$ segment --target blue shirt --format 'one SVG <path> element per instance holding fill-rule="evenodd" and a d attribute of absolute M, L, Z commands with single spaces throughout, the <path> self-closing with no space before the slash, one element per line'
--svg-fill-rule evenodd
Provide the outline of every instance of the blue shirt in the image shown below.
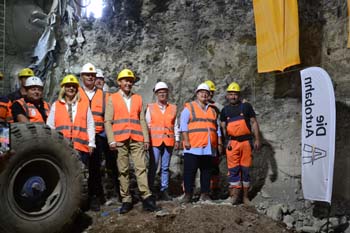
<path fill-rule="evenodd" d="M 208 130 L 208 143 L 206 147 L 200 147 L 194 148 L 192 147 L 189 149 L 184 148 L 183 153 L 190 153 L 196 155 L 216 156 L 217 151 L 216 148 L 212 147 L 211 144 L 209 129 Z M 187 108 L 183 108 L 185 109 L 181 112 L 180 121 L 180 132 L 188 132 L 188 125 L 190 118 L 190 112 Z M 221 134 L 220 127 L 218 127 L 217 132 L 218 137 L 221 137 Z M 209 106 L 210 105 L 206 105 L 205 109 L 207 110 Z M 219 121 L 218 124 L 219 126 Z"/>

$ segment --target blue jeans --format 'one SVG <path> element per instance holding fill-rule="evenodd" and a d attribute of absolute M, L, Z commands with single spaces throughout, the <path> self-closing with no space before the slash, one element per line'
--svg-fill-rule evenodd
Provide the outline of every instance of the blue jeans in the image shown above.
<path fill-rule="evenodd" d="M 173 149 L 173 147 L 167 146 L 163 143 L 158 147 L 152 147 L 152 149 L 150 152 L 149 177 L 148 175 L 150 189 L 152 190 L 154 183 L 155 178 L 157 169 L 158 168 L 159 160 L 161 160 L 161 186 L 160 191 L 163 191 L 167 189 L 169 184 L 169 169 L 170 161 Z"/>

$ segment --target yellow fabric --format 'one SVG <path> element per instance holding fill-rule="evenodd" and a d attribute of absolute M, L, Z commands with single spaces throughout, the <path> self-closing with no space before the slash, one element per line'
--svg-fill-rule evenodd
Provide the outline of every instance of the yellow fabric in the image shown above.
<path fill-rule="evenodd" d="M 347 48 L 350 48 L 350 0 L 347 0 L 348 15 L 348 37 Z"/>
<path fill-rule="evenodd" d="M 268 72 L 277 70 L 282 71 L 286 68 L 300 63 L 299 52 L 299 37 L 298 14 L 298 7 L 297 0 L 253 0 L 256 31 L 257 50 L 258 68 L 258 73 Z"/>

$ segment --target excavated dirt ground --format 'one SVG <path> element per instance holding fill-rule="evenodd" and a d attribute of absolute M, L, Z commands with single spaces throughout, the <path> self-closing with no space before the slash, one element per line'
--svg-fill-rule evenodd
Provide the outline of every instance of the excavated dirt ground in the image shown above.
<path fill-rule="evenodd" d="M 225 233 L 246 232 L 255 233 L 261 233 L 266 232 L 271 233 L 292 232 L 285 228 L 284 224 L 276 222 L 271 219 L 256 212 L 254 207 L 247 207 L 242 205 L 234 206 L 227 204 L 198 203 L 180 205 L 178 201 L 160 202 L 156 203 L 163 209 L 155 213 L 151 213 L 142 211 L 142 205 L 139 203 L 135 205 L 133 210 L 122 216 L 118 212 L 120 205 L 106 206 L 99 212 L 86 212 L 79 217 L 74 228 L 71 232 L 98 233 L 115 233 L 119 232 L 130 233 L 135 233 L 139 232 L 148 233 L 154 232 L 159 233 L 187 233 L 206 232 L 214 233 L 218 232 Z"/>

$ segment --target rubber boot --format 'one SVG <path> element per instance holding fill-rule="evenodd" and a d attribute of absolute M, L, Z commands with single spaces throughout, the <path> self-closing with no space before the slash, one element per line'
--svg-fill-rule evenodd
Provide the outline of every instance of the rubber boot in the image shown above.
<path fill-rule="evenodd" d="M 230 203 L 233 205 L 237 205 L 238 203 L 240 191 L 240 189 L 234 188 L 230 188 L 229 191 L 230 199 Z"/>
<path fill-rule="evenodd" d="M 249 187 L 243 187 L 243 204 L 249 206 L 251 205 L 251 202 L 250 202 L 248 194 L 249 194 Z"/>

